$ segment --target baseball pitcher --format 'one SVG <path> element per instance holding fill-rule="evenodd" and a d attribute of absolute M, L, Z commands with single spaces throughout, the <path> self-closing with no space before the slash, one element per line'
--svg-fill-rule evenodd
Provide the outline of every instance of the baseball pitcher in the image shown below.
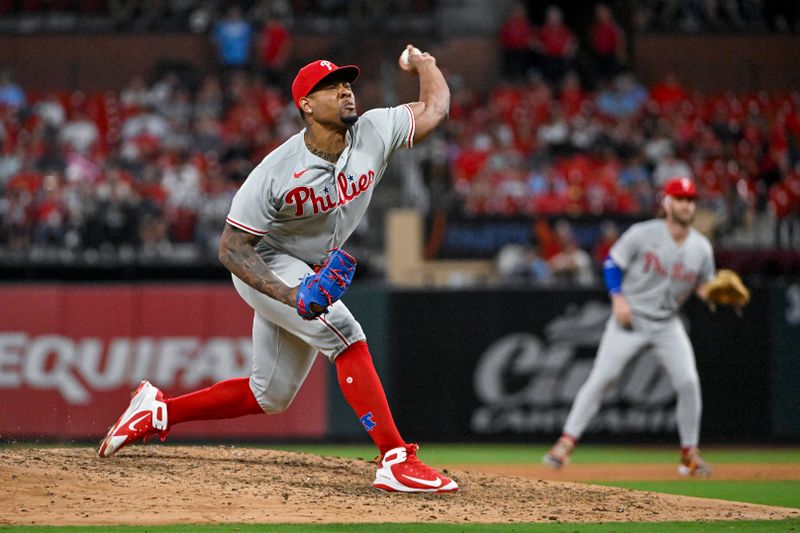
<path fill-rule="evenodd" d="M 185 421 L 240 417 L 249 414 L 282 412 L 290 405 L 320 352 L 334 363 L 342 393 L 382 455 L 373 485 L 380 490 L 408 492 L 456 492 L 458 484 L 417 459 L 417 445 L 406 443 L 396 428 L 361 326 L 340 299 L 352 280 L 356 265 L 355 259 L 341 249 L 362 218 L 392 153 L 401 148 L 408 149 L 428 136 L 448 115 L 450 91 L 434 57 L 408 45 L 397 62 L 402 70 L 419 78 L 419 101 L 391 108 L 372 109 L 359 116 L 352 84 L 360 73 L 358 66 L 338 66 L 324 59 L 312 62 L 300 69 L 292 85 L 292 95 L 306 127 L 270 153 L 254 168 L 235 196 L 220 240 L 219 259 L 231 272 L 235 290 L 254 309 L 252 373 L 249 378 L 231 379 L 187 395 L 171 398 L 145 380 L 136 390 L 127 410 L 110 430 L 97 452 L 107 458 L 131 442 L 157 435 L 163 440 L 175 425 Z"/>
<path fill-rule="evenodd" d="M 577 394 L 560 437 L 543 459 L 545 466 L 557 469 L 566 464 L 580 437 L 601 406 L 604 393 L 617 379 L 625 366 L 636 354 L 649 347 L 667 370 L 677 394 L 676 416 L 681 445 L 679 471 L 681 475 L 709 476 L 712 470 L 699 454 L 698 445 L 702 404 L 700 386 L 692 345 L 678 315 L 679 310 L 693 292 L 711 306 L 718 302 L 742 307 L 750 297 L 736 273 L 722 270 L 716 278 L 712 247 L 707 239 L 691 227 L 695 212 L 696 189 L 694 183 L 687 178 L 678 177 L 667 181 L 664 187 L 662 205 L 666 217 L 635 224 L 628 229 L 612 247 L 604 264 L 604 277 L 612 302 L 612 314 L 605 328 L 590 375 Z"/>

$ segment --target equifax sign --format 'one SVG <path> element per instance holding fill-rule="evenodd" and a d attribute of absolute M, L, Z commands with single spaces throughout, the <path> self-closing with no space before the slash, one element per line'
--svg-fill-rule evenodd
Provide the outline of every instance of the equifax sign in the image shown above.
<path fill-rule="evenodd" d="M 252 362 L 251 327 L 254 313 L 229 284 L 136 284 L 0 284 L 0 438 L 100 438 L 126 407 L 129 393 L 145 378 L 163 390 L 167 398 L 181 395 L 229 378 L 249 376 Z M 283 438 L 292 437 L 315 438 L 325 434 L 327 406 L 326 363 L 319 357 L 289 410 L 277 415 L 241 419 L 189 422 L 169 438 Z"/>
<path fill-rule="evenodd" d="M 203 381 L 213 382 L 249 374 L 253 341 L 248 337 L 216 337 L 205 339 L 197 337 L 115 337 L 108 339 L 89 337 L 75 339 L 56 334 L 32 335 L 21 332 L 0 332 L 0 389 L 17 389 L 25 386 L 36 389 L 57 391 L 68 404 L 85 405 L 91 402 L 93 392 L 133 387 L 143 379 L 148 379 L 166 388 L 194 389 Z"/>

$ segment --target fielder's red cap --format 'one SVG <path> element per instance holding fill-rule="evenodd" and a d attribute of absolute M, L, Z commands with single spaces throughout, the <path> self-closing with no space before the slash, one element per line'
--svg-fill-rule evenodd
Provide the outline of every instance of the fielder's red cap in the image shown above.
<path fill-rule="evenodd" d="M 317 60 L 308 64 L 300 69 L 292 84 L 292 92 L 295 104 L 298 109 L 300 108 L 299 103 L 300 99 L 307 96 L 318 83 L 328 76 L 338 72 L 349 82 L 353 81 L 360 75 L 360 69 L 354 65 L 348 65 L 339 67 L 330 61 L 324 60 Z"/>
<path fill-rule="evenodd" d="M 663 191 L 665 195 L 681 198 L 695 198 L 697 195 L 695 185 L 693 181 L 686 177 L 673 177 L 664 184 Z"/>

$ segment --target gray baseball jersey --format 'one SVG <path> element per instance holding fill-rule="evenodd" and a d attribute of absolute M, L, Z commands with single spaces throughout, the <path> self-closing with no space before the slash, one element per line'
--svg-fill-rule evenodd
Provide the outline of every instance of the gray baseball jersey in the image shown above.
<path fill-rule="evenodd" d="M 662 320 L 675 316 L 697 286 L 712 279 L 715 271 L 712 247 L 705 237 L 691 227 L 685 241 L 678 245 L 669 233 L 665 219 L 654 219 L 631 226 L 611 248 L 610 254 L 615 263 L 624 271 L 622 292 L 631 306 L 634 315 L 655 320 Z"/>
<path fill-rule="evenodd" d="M 700 421 L 702 402 L 694 352 L 688 336 L 677 314 L 680 308 L 697 286 L 712 279 L 715 269 L 711 245 L 705 237 L 692 228 L 683 243 L 677 244 L 669 233 L 665 219 L 656 219 L 632 225 L 611 248 L 610 254 L 615 263 L 624 270 L 622 292 L 633 311 L 633 327 L 622 327 L 612 315 L 606 326 L 591 373 L 577 394 L 564 426 L 564 432 L 578 439 L 601 407 L 604 393 L 619 377 L 624 368 L 632 358 L 646 349 L 661 362 L 669 375 L 677 394 L 676 420 L 682 446 L 696 446 L 699 439 Z"/>
<path fill-rule="evenodd" d="M 235 196 L 227 220 L 230 225 L 263 238 L 256 249 L 263 255 L 271 250 L 286 253 L 307 263 L 318 264 L 324 261 L 330 250 L 343 244 L 355 229 L 367 208 L 375 186 L 383 175 L 388 159 L 395 150 L 403 146 L 412 147 L 414 132 L 414 117 L 409 105 L 375 109 L 365 112 L 350 129 L 350 142 L 335 164 L 311 153 L 305 146 L 303 130 L 266 156 L 250 174 Z"/>
<path fill-rule="evenodd" d="M 268 155 L 250 174 L 235 196 L 227 220 L 228 224 L 262 238 L 256 248 L 271 271 L 289 286 L 295 286 L 303 276 L 312 273 L 311 264 L 322 264 L 331 249 L 342 245 L 356 228 L 370 201 L 374 187 L 381 178 L 391 153 L 403 146 L 412 147 L 415 126 L 413 114 L 408 104 L 399 107 L 375 109 L 364 113 L 350 129 L 350 142 L 335 164 L 311 154 L 304 144 L 304 130 L 292 137 Z M 234 275 L 233 283 L 240 296 L 255 310 L 253 326 L 253 366 L 249 386 L 265 412 L 281 412 L 290 404 L 307 376 L 319 352 L 332 360 L 355 342 L 366 339 L 362 328 L 341 300 L 330 306 L 327 314 L 310 321 L 302 319 L 295 309 L 253 289 Z"/>

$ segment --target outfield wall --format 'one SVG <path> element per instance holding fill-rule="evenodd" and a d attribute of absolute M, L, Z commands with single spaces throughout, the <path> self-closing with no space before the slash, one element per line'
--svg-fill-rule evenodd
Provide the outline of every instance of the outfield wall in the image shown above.
<path fill-rule="evenodd" d="M 364 328 L 399 427 L 408 440 L 547 441 L 559 432 L 575 394 L 588 373 L 610 308 L 601 290 L 388 290 L 378 287 L 354 286 L 344 299 Z M 0 286 L 0 439 L 88 440 L 101 436 L 126 405 L 129 392 L 142 379 L 149 379 L 173 396 L 229 378 L 249 374 L 251 313 L 229 284 L 140 284 L 12 284 Z M 800 283 L 778 282 L 753 289 L 753 299 L 741 318 L 725 307 L 714 314 L 698 301 L 690 301 L 684 316 L 697 356 L 704 397 L 703 438 L 705 442 L 737 443 L 800 442 Z M 338 390 L 333 366 L 321 357 L 289 411 L 272 417 L 250 416 L 238 420 L 189 423 L 171 435 L 171 440 L 189 439 L 304 440 L 366 440 L 361 427 Z M 675 440 L 674 397 L 668 377 L 646 351 L 626 368 L 618 387 L 609 392 L 589 434 L 594 441 L 671 442 Z"/>
<path fill-rule="evenodd" d="M 461 439 L 474 436 L 492 439 L 555 437 L 560 433 L 578 389 L 588 376 L 611 308 L 605 295 L 598 291 L 507 291 L 418 294 L 401 292 L 393 298 L 393 315 L 400 316 L 392 343 L 397 405 L 396 418 L 407 427 L 415 427 L 422 435 Z M 743 319 L 724 308 L 713 314 L 699 301 L 688 304 L 684 318 L 695 348 L 704 396 L 703 436 L 708 441 L 741 441 L 766 439 L 770 433 L 770 343 L 767 292 L 756 291 Z M 675 397 L 668 375 L 648 349 L 627 365 L 617 385 L 606 394 L 603 406 L 586 433 L 594 440 L 674 441 L 676 430 L 674 413 Z"/>
<path fill-rule="evenodd" d="M 49 439 L 91 439 L 102 435 L 125 408 L 129 392 L 143 379 L 148 379 L 175 396 L 231 377 L 248 375 L 250 369 L 252 312 L 229 285 L 198 284 L 58 285 L 5 285 L 0 290 L 0 435 L 4 439 L 44 438 Z M 190 422 L 179 432 L 186 438 L 284 438 L 289 436 L 315 439 L 324 437 L 327 425 L 325 363 L 321 359 L 314 367 L 305 386 L 288 411 L 272 417 L 249 417 L 239 420 Z"/>

